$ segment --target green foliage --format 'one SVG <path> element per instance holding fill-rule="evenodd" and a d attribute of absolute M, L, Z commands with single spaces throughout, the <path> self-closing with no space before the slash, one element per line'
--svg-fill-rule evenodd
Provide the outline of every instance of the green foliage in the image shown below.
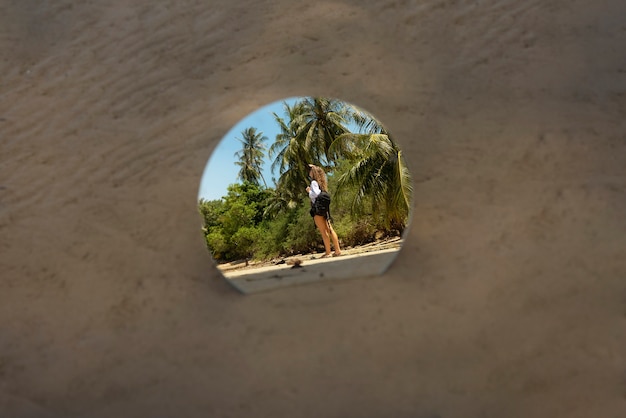
<path fill-rule="evenodd" d="M 236 154 L 240 159 L 237 163 L 241 168 L 238 176 L 244 183 L 229 186 L 226 196 L 219 200 L 209 201 L 200 200 L 199 205 L 207 247 L 217 260 L 230 261 L 243 258 L 265 259 L 280 256 L 324 250 L 322 240 L 309 213 L 310 205 L 305 189 L 309 182 L 307 176 L 309 163 L 324 167 L 328 177 L 329 190 L 332 197 L 331 210 L 335 228 L 342 246 L 355 246 L 372 242 L 376 237 L 400 235 L 407 224 L 412 193 L 411 179 L 400 149 L 379 121 L 358 109 L 337 100 L 309 97 L 290 106 L 284 103 L 285 119 L 273 114 L 281 130 L 267 152 L 273 160 L 272 170 L 278 169 L 279 176 L 275 190 L 259 185 L 266 138 L 253 127 L 242 131 L 242 149 Z M 358 133 L 351 133 L 346 127 L 351 120 L 358 126 Z"/>
<path fill-rule="evenodd" d="M 207 247 L 209 250 L 217 260 L 224 259 L 229 252 L 229 245 L 224 235 L 221 231 L 217 230 L 213 230 L 213 231 L 205 233 L 205 236 Z"/>
<path fill-rule="evenodd" d="M 238 229 L 231 237 L 230 241 L 234 245 L 233 254 L 236 258 L 251 258 L 254 254 L 263 232 L 260 227 L 246 226 Z"/>
<path fill-rule="evenodd" d="M 265 259 L 280 256 L 318 251 L 322 242 L 319 234 L 309 213 L 309 205 L 301 205 L 292 208 L 276 217 L 263 223 L 263 234 L 260 238 L 255 253 L 255 258 Z"/>
<path fill-rule="evenodd" d="M 370 217 L 364 217 L 361 219 L 354 221 L 346 217 L 335 223 L 334 228 L 337 233 L 341 238 L 343 245 L 346 246 L 352 247 L 366 244 L 374 241 L 377 233 L 379 230 Z"/>
<path fill-rule="evenodd" d="M 237 194 L 242 189 L 237 185 L 232 185 L 229 189 L 229 194 L 220 201 L 199 201 L 199 210 L 205 220 L 203 229 L 208 249 L 217 261 L 230 261 L 247 258 L 264 259 L 280 256 L 321 251 L 323 246 L 321 238 L 309 213 L 309 204 L 302 204 L 290 209 L 271 219 L 267 218 L 256 223 L 256 219 L 262 218 L 268 199 L 257 202 L 253 200 L 266 193 L 255 193 Z"/>
<path fill-rule="evenodd" d="M 233 260 L 241 258 L 250 258 L 256 250 L 260 238 L 263 234 L 263 229 L 260 225 L 263 219 L 263 213 L 267 205 L 271 192 L 253 183 L 245 182 L 241 184 L 233 184 L 228 187 L 228 194 L 222 200 L 212 201 L 199 200 L 198 210 L 203 217 L 204 223 L 203 229 L 208 249 L 217 260 Z"/>
<path fill-rule="evenodd" d="M 260 132 L 257 133 L 256 128 L 250 127 L 242 131 L 242 139 L 236 138 L 242 143 L 242 149 L 234 154 L 240 159 L 236 164 L 241 167 L 237 177 L 243 181 L 258 185 L 261 178 L 265 185 L 265 180 L 262 175 L 262 165 L 265 152 L 265 147 L 263 143 L 268 139 Z"/>
<path fill-rule="evenodd" d="M 314 164 L 329 169 L 333 166 L 337 156 L 337 152 L 331 153 L 329 151 L 331 145 L 338 136 L 349 132 L 346 126 L 350 119 L 350 108 L 344 103 L 337 100 L 318 97 L 308 97 L 291 107 L 285 103 L 284 108 L 288 121 L 275 114 L 273 115 L 281 130 L 269 150 L 269 155 L 274 158 L 272 170 L 278 168 L 280 176 L 278 186 L 282 197 L 288 199 L 292 202 L 300 203 L 301 190 L 308 184 L 308 164 Z"/>
<path fill-rule="evenodd" d="M 313 220 L 309 213 L 310 207 L 308 204 L 299 206 L 294 212 L 294 217 L 287 233 L 285 244 L 285 249 L 288 254 L 295 254 L 311 252 L 316 250 L 322 242 L 321 235 L 317 231 Z"/>
<path fill-rule="evenodd" d="M 201 199 L 198 207 L 199 211 L 203 218 L 205 227 L 210 227 L 219 226 L 220 224 L 219 218 L 224 211 L 224 203 L 220 200 L 207 201 L 203 199 Z"/>
<path fill-rule="evenodd" d="M 401 234 L 407 223 L 412 196 L 411 177 L 401 151 L 390 135 L 380 123 L 367 115 L 357 114 L 354 119 L 369 132 L 364 134 L 347 133 L 338 136 L 330 147 L 331 152 L 338 150 L 343 150 L 344 160 L 344 169 L 346 161 L 350 166 L 337 179 L 337 190 L 342 191 L 346 188 L 350 190 L 351 197 L 350 208 L 353 216 L 361 216 L 370 208 L 374 217 L 381 217 L 383 229 L 393 230 Z"/>

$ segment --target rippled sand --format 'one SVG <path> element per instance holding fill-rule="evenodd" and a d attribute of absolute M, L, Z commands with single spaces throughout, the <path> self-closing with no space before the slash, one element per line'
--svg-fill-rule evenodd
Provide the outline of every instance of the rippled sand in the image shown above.
<path fill-rule="evenodd" d="M 623 415 L 625 398 L 626 232 L 626 5 L 619 1 L 349 1 L 294 3 L 290 1 L 135 1 L 47 2 L 0 0 L 0 417 L 276 417 L 614 417 Z M 285 97 L 310 94 L 334 96 L 359 105 L 378 116 L 399 139 L 416 180 L 413 224 L 398 259 L 384 278 L 311 285 L 244 297 L 226 285 L 206 253 L 195 206 L 200 177 L 212 149 L 233 124 L 258 107 Z"/>

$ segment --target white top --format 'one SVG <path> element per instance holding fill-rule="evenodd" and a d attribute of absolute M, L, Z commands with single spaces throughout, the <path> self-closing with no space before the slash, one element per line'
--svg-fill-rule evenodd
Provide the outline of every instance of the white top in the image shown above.
<path fill-rule="evenodd" d="M 314 203 L 317 197 L 321 192 L 321 190 L 317 182 L 318 181 L 312 180 L 311 183 L 310 187 L 309 196 L 311 200 L 312 203 Z"/>

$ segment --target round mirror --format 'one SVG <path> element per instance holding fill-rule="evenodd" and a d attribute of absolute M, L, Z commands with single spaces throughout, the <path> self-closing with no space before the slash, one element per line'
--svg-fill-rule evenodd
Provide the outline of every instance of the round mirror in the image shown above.
<path fill-rule="evenodd" d="M 395 258 L 403 243 L 403 233 L 409 224 L 412 199 L 412 179 L 398 143 L 381 121 L 358 107 L 340 100 L 320 97 L 295 97 L 272 103 L 252 113 L 235 125 L 224 137 L 211 155 L 204 172 L 199 191 L 198 204 L 206 246 L 226 280 L 243 293 L 252 293 L 298 284 L 378 275 L 384 272 Z"/>

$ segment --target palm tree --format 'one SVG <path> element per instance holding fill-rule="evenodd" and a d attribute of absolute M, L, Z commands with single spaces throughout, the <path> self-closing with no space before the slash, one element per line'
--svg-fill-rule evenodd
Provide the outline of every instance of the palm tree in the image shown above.
<path fill-rule="evenodd" d="M 337 155 L 330 152 L 330 147 L 337 137 L 341 135 L 349 132 L 345 126 L 348 122 L 351 115 L 347 106 L 341 101 L 333 99 L 314 97 L 308 97 L 301 102 L 302 106 L 301 113 L 297 121 L 299 128 L 295 139 L 303 145 L 309 159 L 308 163 L 314 164 L 328 168 L 334 164 Z"/>
<path fill-rule="evenodd" d="M 276 188 L 281 191 L 281 196 L 288 203 L 300 200 L 302 189 L 307 182 L 308 168 L 307 164 L 311 161 L 309 152 L 305 149 L 303 141 L 297 139 L 301 127 L 302 115 L 304 110 L 302 102 L 298 102 L 291 106 L 284 101 L 283 105 L 288 121 L 286 121 L 275 113 L 273 115 L 280 128 L 281 132 L 276 135 L 275 142 L 270 146 L 269 153 L 270 158 L 274 158 L 271 168 L 273 173 L 278 168 L 279 180 Z"/>
<path fill-rule="evenodd" d="M 402 152 L 389 134 L 379 121 L 357 110 L 353 116 L 362 133 L 348 133 L 338 136 L 330 148 L 330 152 L 334 153 L 341 148 L 343 154 L 351 164 L 351 168 L 337 179 L 337 192 L 353 186 L 356 190 L 350 208 L 353 216 L 360 216 L 366 211 L 365 201 L 371 198 L 371 209 L 374 215 L 383 215 L 386 227 L 402 232 L 407 223 L 412 196 L 412 187 L 410 174 L 403 157 Z"/>
<path fill-rule="evenodd" d="M 264 210 L 263 217 L 269 219 L 273 219 L 278 215 L 294 209 L 302 200 L 302 191 L 296 195 L 292 191 L 285 187 L 279 183 L 275 189 L 269 189 L 270 194 L 267 201 L 267 205 Z"/>
<path fill-rule="evenodd" d="M 330 146 L 338 136 L 349 132 L 345 126 L 349 120 L 351 116 L 348 106 L 339 100 L 323 98 L 307 97 L 291 106 L 284 102 L 284 108 L 288 121 L 275 114 L 273 115 L 281 130 L 269 150 L 270 157 L 275 157 L 272 166 L 272 171 L 278 168 L 280 176 L 278 186 L 282 191 L 281 196 L 292 203 L 302 199 L 302 189 L 308 182 L 308 164 L 314 164 L 324 167 L 327 171 L 333 166 L 341 149 L 334 153 L 329 153 Z"/>
<path fill-rule="evenodd" d="M 259 186 L 259 180 L 262 179 L 265 186 L 266 184 L 265 180 L 262 174 L 262 165 L 265 152 L 265 147 L 263 142 L 267 140 L 267 136 L 263 136 L 262 132 L 257 133 L 256 128 L 252 127 L 242 130 L 242 139 L 235 138 L 243 144 L 242 149 L 234 154 L 240 160 L 235 163 L 241 168 L 238 174 L 238 178 L 245 182 L 246 181 Z"/>

